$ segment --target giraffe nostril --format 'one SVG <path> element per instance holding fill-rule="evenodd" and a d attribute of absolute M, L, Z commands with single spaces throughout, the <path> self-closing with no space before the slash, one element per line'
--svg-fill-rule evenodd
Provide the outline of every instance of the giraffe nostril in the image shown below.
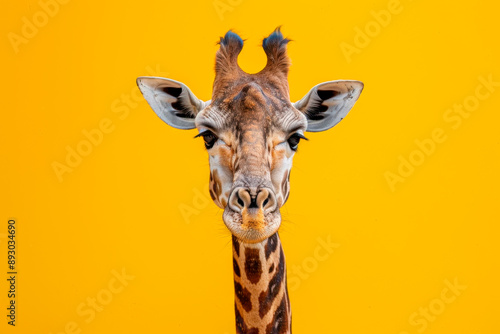
<path fill-rule="evenodd" d="M 258 202 L 260 203 L 259 207 L 263 210 L 264 214 L 270 213 L 276 209 L 276 202 L 274 192 L 269 188 L 262 188 L 258 195 Z"/>
<path fill-rule="evenodd" d="M 249 188 L 243 187 L 239 187 L 234 189 L 229 199 L 228 204 L 229 209 L 235 212 L 241 213 L 245 210 L 249 210 L 250 214 L 255 214 L 261 210 L 264 214 L 268 214 L 276 209 L 276 199 L 272 189 L 268 188 L 263 188 L 255 190 Z M 254 193 L 252 195 L 252 190 Z"/>
<path fill-rule="evenodd" d="M 237 198 L 237 203 L 243 208 L 245 206 L 243 200 L 237 195 L 239 194 L 236 194 Z"/>

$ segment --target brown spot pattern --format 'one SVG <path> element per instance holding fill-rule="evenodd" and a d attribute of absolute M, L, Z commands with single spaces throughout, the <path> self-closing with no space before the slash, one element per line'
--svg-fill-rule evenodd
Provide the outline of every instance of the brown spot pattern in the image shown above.
<path fill-rule="evenodd" d="M 259 255 L 259 249 L 247 248 L 245 250 L 245 271 L 247 278 L 251 283 L 255 284 L 259 282 L 262 272 L 262 267 Z"/>
<path fill-rule="evenodd" d="M 235 258 L 233 258 L 233 269 L 236 276 L 239 277 L 241 276 L 240 268 Z"/>
<path fill-rule="evenodd" d="M 257 328 L 248 328 L 237 308 L 236 303 L 235 306 L 236 326 L 236 333 L 239 334 L 259 334 Z"/>
<path fill-rule="evenodd" d="M 251 297 L 251 293 L 239 283 L 238 282 L 234 282 L 235 290 L 235 295 L 238 299 L 240 301 L 241 305 L 246 312 L 250 312 L 252 308 Z"/>
<path fill-rule="evenodd" d="M 276 233 L 269 237 L 265 246 L 265 254 L 266 260 L 270 258 L 268 257 L 276 250 L 277 246 L 277 235 Z"/>
<path fill-rule="evenodd" d="M 281 285 L 283 281 L 285 273 L 284 266 L 284 256 L 283 251 L 284 250 L 280 249 L 280 255 L 279 262 L 277 270 L 275 274 L 271 279 L 268 286 L 267 290 L 262 292 L 259 296 L 259 314 L 262 319 L 271 308 L 273 302 L 277 296 L 280 290 Z"/>
<path fill-rule="evenodd" d="M 238 257 L 239 257 L 240 253 L 240 246 L 239 242 L 235 236 L 233 234 L 232 237 L 232 242 L 233 248 L 235 251 Z"/>
<path fill-rule="evenodd" d="M 288 329 L 288 315 L 286 307 L 286 296 L 284 295 L 278 307 L 275 312 L 272 320 L 266 328 L 266 334 L 280 334 L 287 333 Z"/>

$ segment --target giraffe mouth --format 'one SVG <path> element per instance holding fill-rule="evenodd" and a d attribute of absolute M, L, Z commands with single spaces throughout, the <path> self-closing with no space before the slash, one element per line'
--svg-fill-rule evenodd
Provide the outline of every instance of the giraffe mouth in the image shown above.
<path fill-rule="evenodd" d="M 262 209 L 247 210 L 247 208 L 241 212 L 237 212 L 226 206 L 223 215 L 223 222 L 233 235 L 242 241 L 248 243 L 258 243 L 268 238 L 272 235 L 277 232 L 281 224 L 281 216 L 279 208 L 270 213 L 264 214 Z"/>

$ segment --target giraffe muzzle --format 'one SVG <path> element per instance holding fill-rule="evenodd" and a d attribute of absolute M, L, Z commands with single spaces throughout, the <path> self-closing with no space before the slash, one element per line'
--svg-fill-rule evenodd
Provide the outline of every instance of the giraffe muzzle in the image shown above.
<path fill-rule="evenodd" d="M 224 222 L 233 235 L 244 241 L 252 243 L 259 242 L 269 237 L 277 231 L 281 222 L 281 217 L 277 203 L 276 196 L 273 190 L 267 187 L 260 188 L 254 187 L 237 187 L 232 190 L 227 206 L 224 211 L 223 218 Z"/>

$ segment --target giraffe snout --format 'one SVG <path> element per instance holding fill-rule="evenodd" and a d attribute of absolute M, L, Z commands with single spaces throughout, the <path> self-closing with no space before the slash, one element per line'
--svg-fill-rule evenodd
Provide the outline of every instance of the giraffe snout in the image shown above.
<path fill-rule="evenodd" d="M 259 189 L 247 187 L 237 187 L 232 192 L 228 204 L 231 210 L 240 213 L 247 212 L 251 215 L 256 215 L 260 212 L 265 215 L 276 210 L 277 204 L 276 197 L 271 188 L 261 188 Z"/>
<path fill-rule="evenodd" d="M 225 224 L 234 236 L 241 240 L 249 243 L 253 243 L 261 241 L 269 237 L 277 231 L 281 222 L 281 218 L 275 193 L 270 187 L 259 187 L 236 186 L 230 194 L 228 203 L 224 211 L 223 220 Z"/>

